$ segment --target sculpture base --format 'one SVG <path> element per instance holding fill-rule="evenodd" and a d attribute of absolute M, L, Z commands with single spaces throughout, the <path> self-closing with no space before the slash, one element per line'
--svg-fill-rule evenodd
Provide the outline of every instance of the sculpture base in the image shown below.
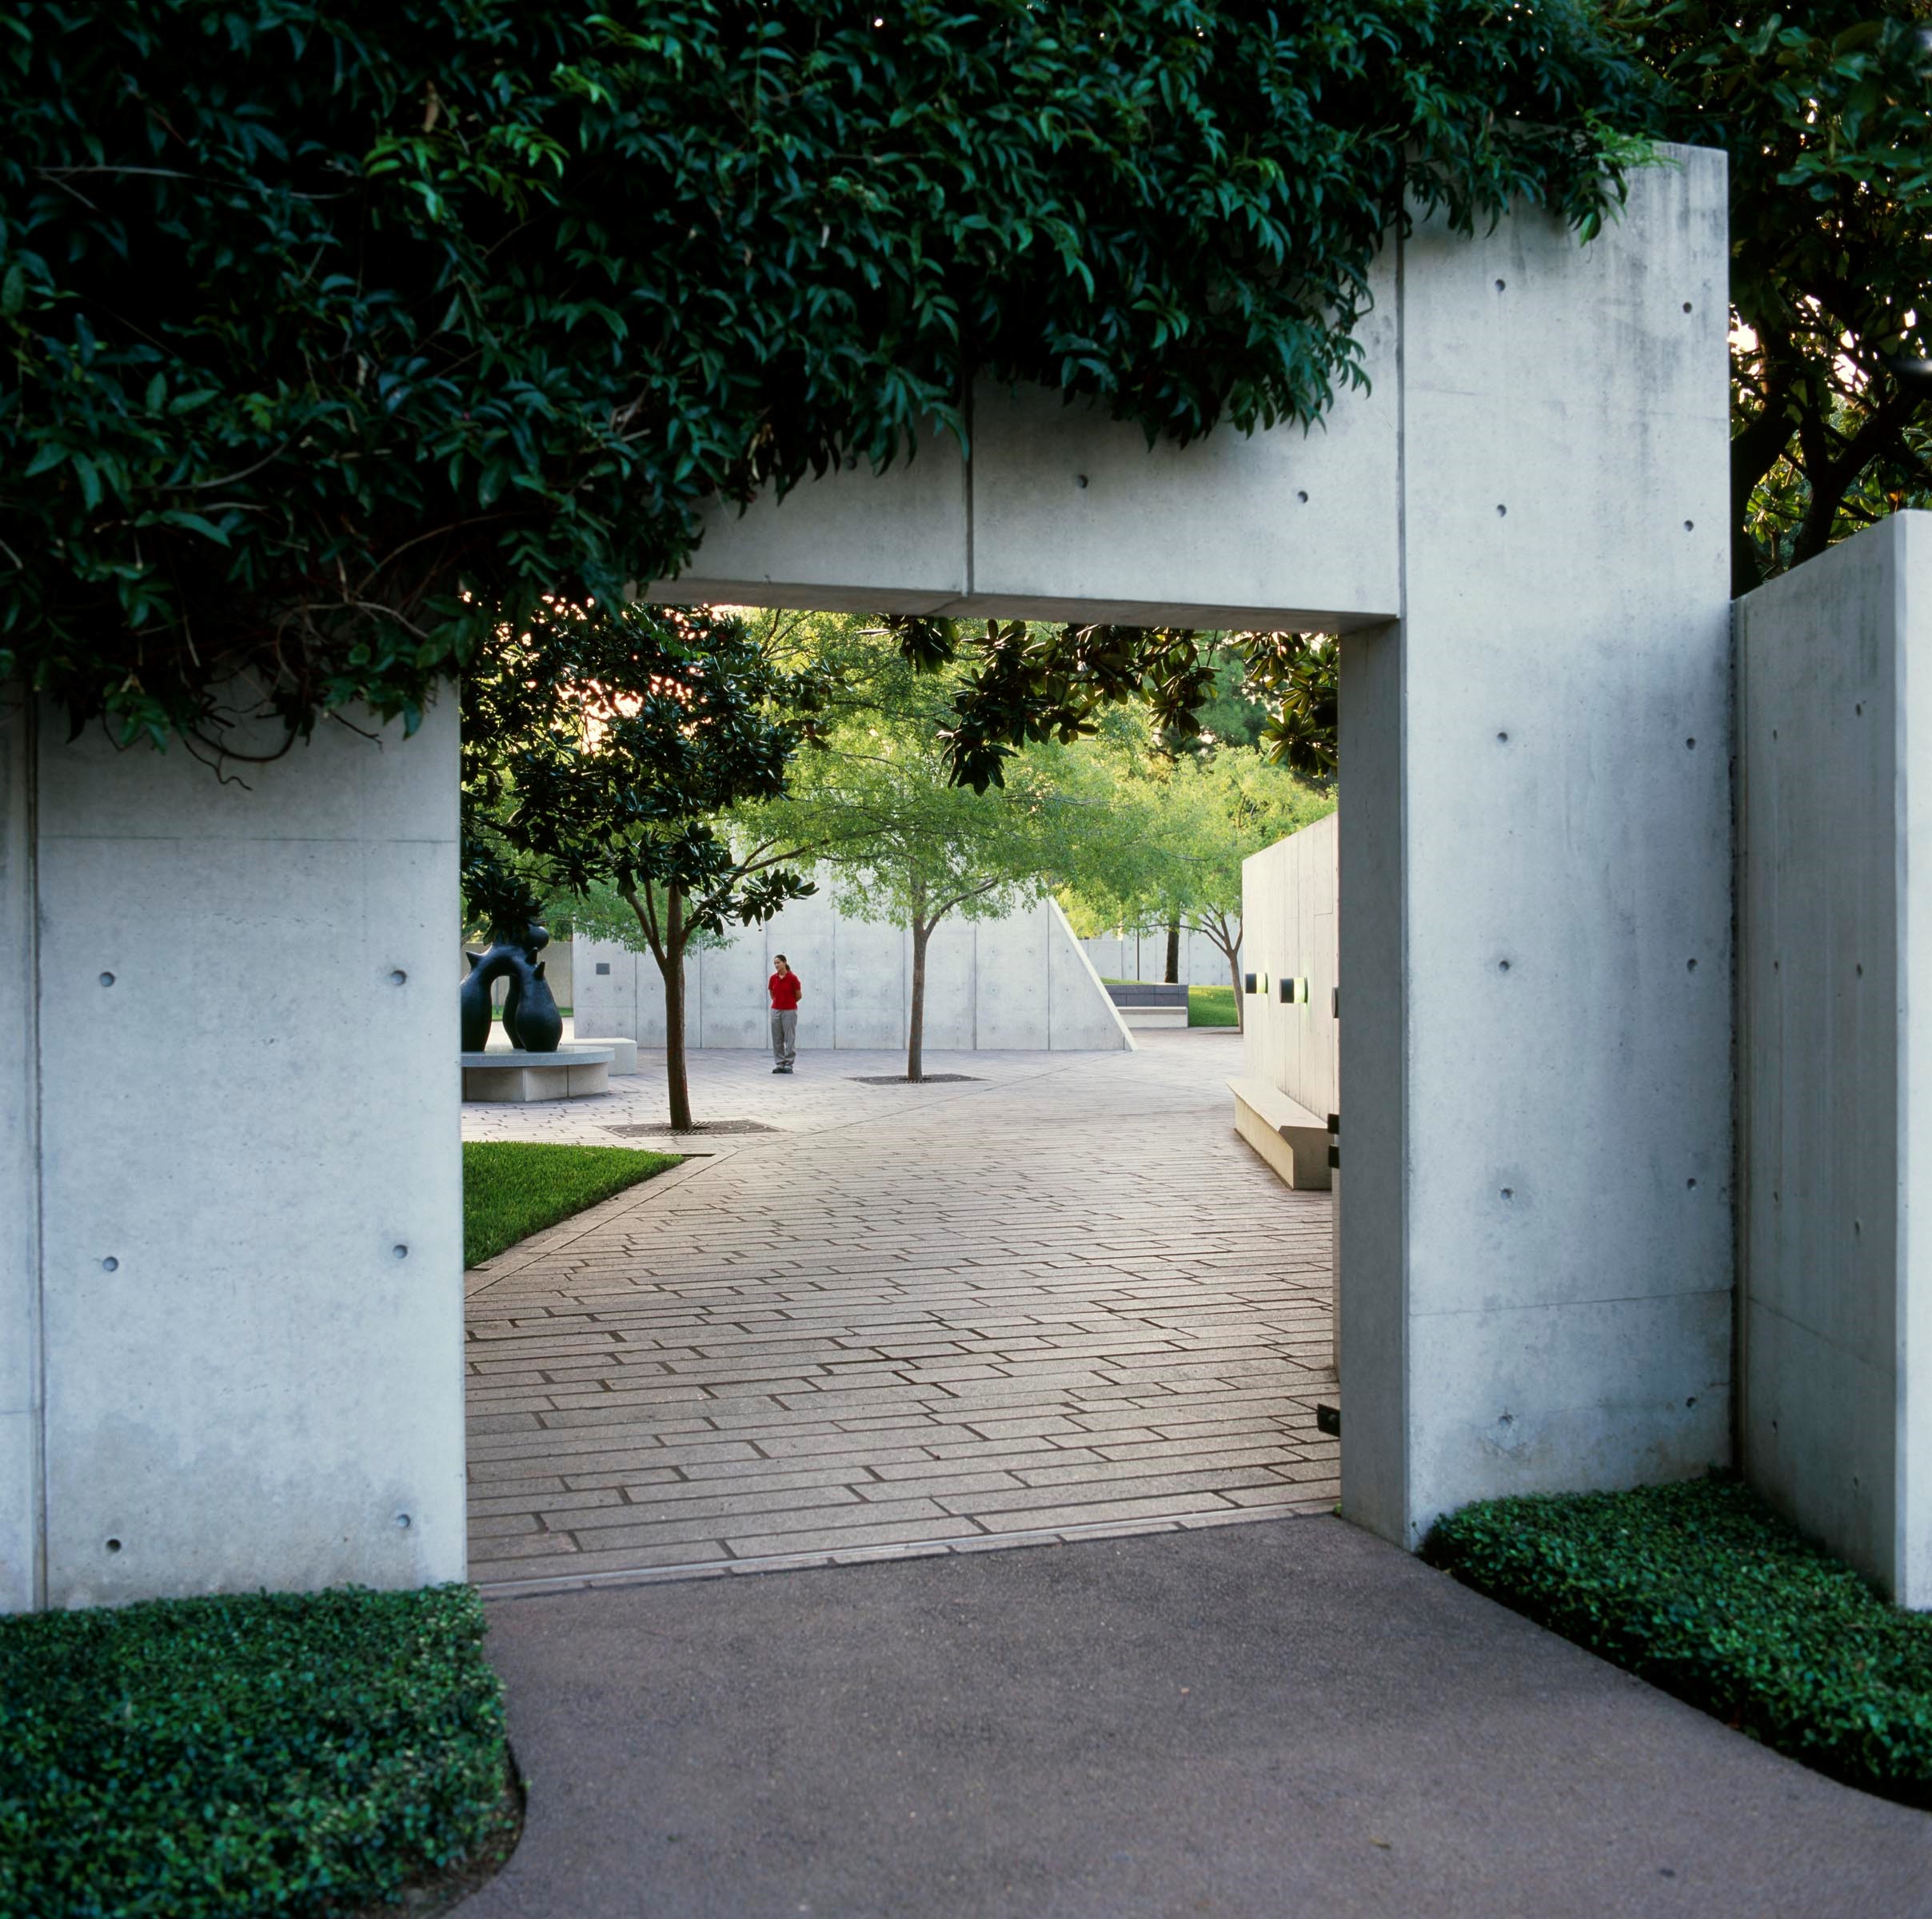
<path fill-rule="evenodd" d="M 521 1103 L 582 1097 L 606 1093 L 613 1053 L 609 1047 L 572 1047 L 550 1053 L 536 1053 L 507 1049 L 461 1054 L 462 1099 L 466 1102 Z"/>

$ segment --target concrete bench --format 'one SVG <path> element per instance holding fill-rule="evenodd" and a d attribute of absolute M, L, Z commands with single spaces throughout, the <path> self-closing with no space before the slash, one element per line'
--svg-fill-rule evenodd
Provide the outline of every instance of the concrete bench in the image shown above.
<path fill-rule="evenodd" d="M 1189 1020 L 1187 985 L 1140 982 L 1108 983 L 1107 992 L 1129 1028 L 1149 1028 L 1159 1027 L 1186 1027 Z"/>
<path fill-rule="evenodd" d="M 1243 1076 L 1227 1082 L 1235 1103 L 1235 1130 L 1266 1160 L 1286 1184 L 1296 1190 L 1328 1190 L 1332 1183 L 1327 1155 L 1331 1139 L 1325 1118 L 1309 1111 L 1267 1081 Z"/>
<path fill-rule="evenodd" d="M 631 1039 L 581 1035 L 576 1036 L 573 1045 L 597 1049 L 609 1049 L 613 1057 L 609 1071 L 613 1076 L 636 1075 L 637 1070 L 638 1042 Z"/>
<path fill-rule="evenodd" d="M 545 1054 L 501 1049 L 461 1054 L 462 1098 L 466 1102 L 520 1103 L 586 1096 L 609 1092 L 608 1078 L 613 1055 L 610 1047 L 573 1047 Z"/>

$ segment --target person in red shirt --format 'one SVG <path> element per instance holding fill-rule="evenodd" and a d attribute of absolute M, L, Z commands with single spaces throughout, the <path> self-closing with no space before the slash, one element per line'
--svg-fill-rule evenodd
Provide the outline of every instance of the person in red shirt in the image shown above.
<path fill-rule="evenodd" d="M 774 1061 L 773 1073 L 788 1074 L 792 1071 L 796 1053 L 796 1011 L 803 987 L 799 976 L 792 971 L 784 954 L 775 957 L 775 970 L 768 982 L 771 1009 L 771 1033 Z"/>

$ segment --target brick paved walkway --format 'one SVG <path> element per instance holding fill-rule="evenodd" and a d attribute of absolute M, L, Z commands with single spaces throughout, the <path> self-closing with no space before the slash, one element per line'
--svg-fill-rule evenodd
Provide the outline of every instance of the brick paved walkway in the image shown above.
<path fill-rule="evenodd" d="M 779 1131 L 705 1139 L 711 1154 L 549 1231 L 469 1275 L 472 1576 L 487 1588 L 525 1590 L 614 1578 L 674 1577 L 1236 1521 L 1326 1507 L 1337 1495 L 1335 1446 L 1314 1429 L 1315 1402 L 1335 1397 L 1329 1358 L 1328 1197 L 1287 1192 L 1233 1135 L 1224 1080 L 1239 1065 L 1231 1035 L 1154 1034 L 1138 1055 L 941 1055 L 928 1070 L 977 1075 L 976 1083 L 914 1088 L 856 1083 L 903 1063 L 877 1053 L 807 1054 L 793 1079 L 774 1079 L 760 1054 L 712 1051 L 693 1057 L 698 1116 L 759 1119 Z M 656 1060 L 608 1100 L 465 1108 L 465 1136 L 616 1141 L 607 1128 L 662 1120 Z"/>

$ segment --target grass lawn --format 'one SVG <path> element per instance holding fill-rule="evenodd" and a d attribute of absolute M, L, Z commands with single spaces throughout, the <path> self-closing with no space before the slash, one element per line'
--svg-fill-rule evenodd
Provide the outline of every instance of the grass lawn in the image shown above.
<path fill-rule="evenodd" d="M 620 1147 L 505 1142 L 465 1142 L 463 1147 L 465 1266 L 477 1265 L 534 1233 L 681 1163 L 680 1156 Z"/>
<path fill-rule="evenodd" d="M 178 1919 L 351 1913 L 399 1897 L 404 1889 L 498 1862 L 516 1832 L 501 1685 L 483 1656 L 484 1611 L 473 1590 L 443 1587 L 398 1593 L 353 1590 L 158 1602 L 0 1618 L 0 1913 L 47 1919 L 149 1914 Z"/>
<path fill-rule="evenodd" d="M 1189 1027 L 1234 1027 L 1239 1023 L 1232 983 L 1227 986 L 1191 985 L 1188 990 Z"/>
<path fill-rule="evenodd" d="M 1523 1498 L 1479 1503 L 1438 1522 L 1424 1555 L 1467 1584 L 1788 1756 L 1852 1785 L 1932 1810 L 1932 1617 L 1891 1606 L 1853 1570 L 1808 1542 L 1738 1482 L 1715 1478 L 1623 1493 Z"/>

